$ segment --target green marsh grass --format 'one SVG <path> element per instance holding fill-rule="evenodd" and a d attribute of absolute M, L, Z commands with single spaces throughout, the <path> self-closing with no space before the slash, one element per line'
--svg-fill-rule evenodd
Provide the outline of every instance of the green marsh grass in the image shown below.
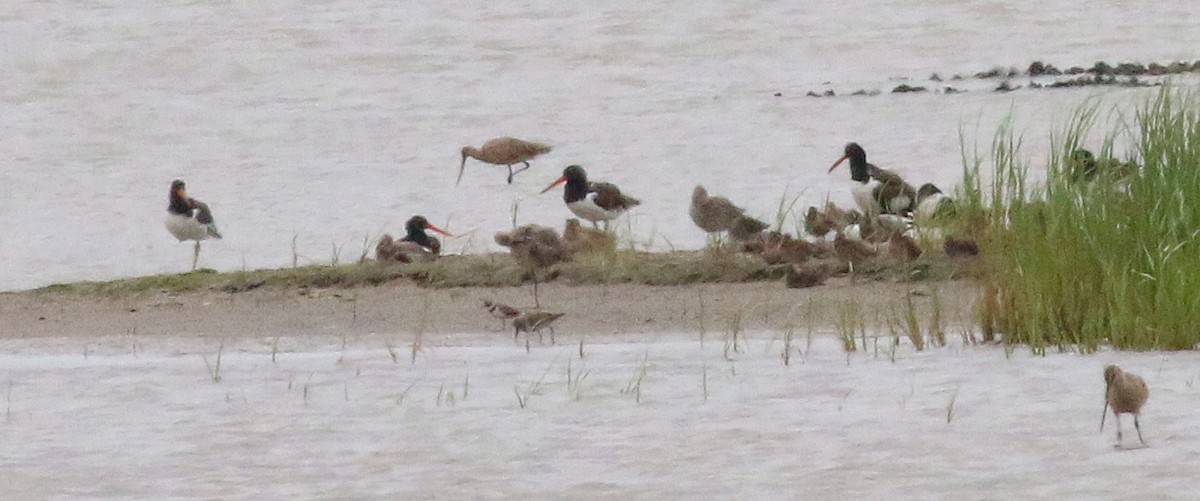
<path fill-rule="evenodd" d="M 1007 125 L 998 132 L 990 153 L 994 175 L 990 188 L 978 181 L 983 162 L 979 154 L 964 163 L 964 183 L 959 225 L 980 241 L 986 284 L 990 291 L 983 302 L 984 339 L 993 331 L 1001 333 L 1006 344 L 1027 344 L 1038 354 L 1050 348 L 1091 352 L 1105 345 L 1118 349 L 1193 349 L 1200 341 L 1195 312 L 1200 308 L 1200 173 L 1200 97 L 1195 93 L 1166 87 L 1150 97 L 1131 115 L 1114 114 L 1118 123 L 1098 144 L 1089 142 L 1103 108 L 1093 101 L 1078 110 L 1063 130 L 1053 136 L 1046 181 L 1034 187 L 1028 180 L 1029 166 L 1021 161 L 1021 141 Z M 1071 152 L 1089 145 L 1097 160 L 1098 174 L 1088 182 L 1077 178 Z M 1112 159 L 1120 144 L 1128 150 L 1125 158 Z M 1128 169 L 1131 164 L 1141 165 L 1140 171 Z"/>

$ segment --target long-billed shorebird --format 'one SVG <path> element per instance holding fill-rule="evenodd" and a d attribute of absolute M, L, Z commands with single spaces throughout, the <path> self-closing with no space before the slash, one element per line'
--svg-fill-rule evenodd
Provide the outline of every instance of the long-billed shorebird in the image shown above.
<path fill-rule="evenodd" d="M 540 309 L 540 302 L 538 294 L 539 272 L 561 262 L 570 260 L 571 255 L 564 243 L 554 229 L 537 225 L 524 225 L 510 231 L 496 233 L 494 237 L 496 243 L 509 248 L 511 253 L 517 261 L 533 277 L 535 306 Z"/>
<path fill-rule="evenodd" d="M 768 228 L 766 224 L 758 220 L 745 215 L 743 209 L 735 205 L 725 197 L 715 196 L 710 196 L 703 186 L 697 185 L 693 191 L 689 214 L 694 223 L 707 233 L 728 232 L 734 240 L 744 241 L 752 238 Z"/>
<path fill-rule="evenodd" d="M 192 268 L 193 272 L 197 267 L 201 241 L 210 238 L 221 239 L 222 237 L 217 228 L 210 209 L 205 203 L 187 196 L 185 181 L 177 179 L 170 184 L 169 204 L 165 224 L 169 232 L 180 241 L 191 240 L 195 242 Z"/>
<path fill-rule="evenodd" d="M 539 344 L 543 341 L 542 330 L 548 330 L 550 334 L 551 344 L 555 344 L 555 334 L 552 323 L 563 316 L 565 313 L 535 312 L 528 312 L 520 315 L 512 320 L 512 324 L 514 329 L 514 340 L 516 340 L 521 332 L 526 332 L 528 337 L 535 333 L 539 334 Z"/>
<path fill-rule="evenodd" d="M 461 150 L 462 159 L 456 185 L 461 181 L 467 158 L 473 158 L 489 164 L 506 166 L 509 173 L 507 179 L 508 184 L 512 183 L 514 175 L 529 168 L 528 161 L 551 150 L 550 146 L 543 144 L 510 137 L 502 137 L 489 140 L 480 147 L 464 146 Z M 524 164 L 522 168 L 514 172 L 512 167 L 517 164 Z"/>
<path fill-rule="evenodd" d="M 893 171 L 877 167 L 867 162 L 865 150 L 856 143 L 851 142 L 845 146 L 843 155 L 828 169 L 830 173 L 846 160 L 850 161 L 851 179 L 857 183 L 852 190 L 856 203 L 865 214 L 891 214 L 904 215 L 911 211 L 916 201 L 916 190 Z M 876 183 L 870 183 L 873 178 Z"/>
<path fill-rule="evenodd" d="M 397 241 L 389 234 L 384 234 L 376 248 L 376 261 L 421 262 L 432 261 L 440 256 L 441 245 L 438 239 L 427 234 L 425 230 L 430 230 L 446 236 L 453 236 L 452 234 L 432 224 L 423 216 L 417 215 L 410 218 L 406 223 L 406 236 Z"/>
<path fill-rule="evenodd" d="M 1135 374 L 1124 371 L 1115 365 L 1109 365 L 1104 368 L 1105 390 L 1105 402 L 1100 429 L 1103 430 L 1104 423 L 1107 412 L 1110 406 L 1117 422 L 1117 447 L 1122 446 L 1122 434 L 1120 420 L 1120 413 L 1133 413 L 1135 427 L 1140 442 L 1145 446 L 1145 442 L 1140 432 L 1139 416 L 1142 407 L 1148 398 L 1149 392 L 1144 380 Z"/>
<path fill-rule="evenodd" d="M 563 175 L 540 192 L 545 193 L 560 184 L 566 183 L 564 190 L 564 200 L 569 210 L 577 216 L 591 222 L 594 227 L 603 220 L 607 229 L 608 221 L 615 219 L 631 208 L 640 204 L 639 200 L 623 194 L 616 185 L 604 182 L 589 182 L 585 170 L 578 165 L 570 165 L 563 170 Z"/>

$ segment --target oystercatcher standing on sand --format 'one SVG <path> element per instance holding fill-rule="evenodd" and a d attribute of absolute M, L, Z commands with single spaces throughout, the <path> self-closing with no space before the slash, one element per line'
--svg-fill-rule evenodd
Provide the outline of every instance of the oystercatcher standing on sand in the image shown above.
<path fill-rule="evenodd" d="M 175 179 L 170 186 L 169 203 L 165 224 L 168 231 L 180 241 L 191 240 L 195 242 L 192 270 L 196 270 L 198 263 L 198 257 L 200 250 L 200 241 L 210 238 L 222 239 L 222 237 L 217 228 L 210 209 L 206 204 L 198 200 L 187 197 L 185 184 L 183 180 Z"/>

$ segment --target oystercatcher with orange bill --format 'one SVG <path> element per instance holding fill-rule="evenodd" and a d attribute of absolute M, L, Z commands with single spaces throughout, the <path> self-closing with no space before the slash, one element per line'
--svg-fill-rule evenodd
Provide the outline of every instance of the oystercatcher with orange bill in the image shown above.
<path fill-rule="evenodd" d="M 640 204 L 639 200 L 623 194 L 616 185 L 604 182 L 589 182 L 585 170 L 578 165 L 570 165 L 564 169 L 563 175 L 540 192 L 544 193 L 565 182 L 564 197 L 567 206 L 576 216 L 589 221 L 596 227 L 603 220 L 606 230 L 608 222 L 618 217 L 629 209 Z"/>
<path fill-rule="evenodd" d="M 852 190 L 856 203 L 865 214 L 887 214 L 904 215 L 913 210 L 916 199 L 916 190 L 893 171 L 877 167 L 867 162 L 865 150 L 857 143 L 851 142 L 844 147 L 844 155 L 840 158 L 828 169 L 829 174 L 846 160 L 850 161 L 851 179 L 857 183 Z"/>
<path fill-rule="evenodd" d="M 191 240 L 195 242 L 192 270 L 196 270 L 198 263 L 198 257 L 200 250 L 200 241 L 210 238 L 221 239 L 222 237 L 217 228 L 210 209 L 205 203 L 187 196 L 185 181 L 177 179 L 170 184 L 169 203 L 165 225 L 169 232 L 180 241 Z"/>
<path fill-rule="evenodd" d="M 395 240 L 390 234 L 384 234 L 376 248 L 376 260 L 381 261 L 396 261 L 405 263 L 416 262 L 424 262 L 436 260 L 440 255 L 440 241 L 436 238 L 428 235 L 425 230 L 430 230 L 446 236 L 453 236 L 452 234 L 432 224 L 423 216 L 415 215 L 406 222 L 406 236 L 399 240 Z"/>

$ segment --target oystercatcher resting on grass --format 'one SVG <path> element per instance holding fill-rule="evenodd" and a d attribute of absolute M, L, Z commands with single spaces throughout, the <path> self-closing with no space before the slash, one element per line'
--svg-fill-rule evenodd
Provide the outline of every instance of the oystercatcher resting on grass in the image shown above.
<path fill-rule="evenodd" d="M 877 167 L 867 162 L 865 150 L 859 144 L 851 142 L 845 146 L 843 155 L 828 169 L 830 173 L 844 161 L 850 160 L 851 179 L 857 183 L 852 190 L 856 203 L 865 214 L 886 214 L 905 215 L 913 210 L 916 199 L 916 190 L 893 171 Z"/>
<path fill-rule="evenodd" d="M 376 260 L 381 261 L 395 261 L 407 263 L 432 261 L 438 258 L 440 254 L 440 242 L 437 238 L 429 236 L 425 230 L 431 230 L 446 236 L 454 236 L 440 228 L 429 223 L 425 217 L 416 214 L 406 222 L 406 236 L 397 241 L 389 233 L 382 236 L 376 248 Z"/>

